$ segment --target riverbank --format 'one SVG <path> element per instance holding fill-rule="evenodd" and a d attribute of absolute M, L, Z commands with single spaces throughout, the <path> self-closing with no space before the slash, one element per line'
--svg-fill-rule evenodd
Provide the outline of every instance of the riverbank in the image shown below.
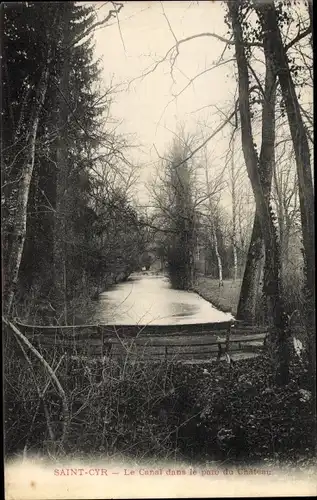
<path fill-rule="evenodd" d="M 120 272 L 116 274 L 112 273 L 105 277 L 102 283 L 100 283 L 92 288 L 92 291 L 90 292 L 90 296 L 92 300 L 97 300 L 102 292 L 104 292 L 110 289 L 115 285 L 127 281 L 132 272 L 133 271 L 128 271 L 130 272 Z"/>
<path fill-rule="evenodd" d="M 167 276 L 143 272 L 139 273 L 134 272 L 126 283 L 121 283 L 102 294 L 99 301 L 95 302 L 95 307 L 93 323 L 124 325 L 171 325 L 212 323 L 225 322 L 231 318 L 217 308 L 210 308 L 210 302 L 201 299 L 197 293 L 181 290 L 173 289 Z"/>
<path fill-rule="evenodd" d="M 192 289 L 196 293 L 209 302 L 218 309 L 226 313 L 230 312 L 236 316 L 238 304 L 241 285 L 242 280 L 238 279 L 235 283 L 231 280 L 223 280 L 223 286 L 219 287 L 219 281 L 210 277 L 200 276 L 196 278 L 196 282 Z"/>

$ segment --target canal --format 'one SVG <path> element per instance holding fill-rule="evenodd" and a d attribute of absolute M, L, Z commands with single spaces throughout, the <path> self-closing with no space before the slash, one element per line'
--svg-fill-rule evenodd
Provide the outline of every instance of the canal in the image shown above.
<path fill-rule="evenodd" d="M 207 301 L 194 292 L 183 291 L 172 289 L 167 277 L 160 275 L 135 273 L 125 282 L 115 285 L 110 289 L 100 294 L 98 299 L 93 304 L 91 310 L 84 315 L 89 317 L 89 322 L 95 324 L 119 324 L 123 325 L 132 324 L 146 325 L 150 324 L 157 325 L 222 322 L 233 318 L 230 314 L 219 311 Z"/>

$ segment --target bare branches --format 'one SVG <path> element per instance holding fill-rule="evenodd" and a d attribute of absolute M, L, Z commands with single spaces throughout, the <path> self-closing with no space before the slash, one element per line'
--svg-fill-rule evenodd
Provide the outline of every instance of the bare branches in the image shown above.
<path fill-rule="evenodd" d="M 36 348 L 35 348 L 16 326 L 8 320 L 2 316 L 2 321 L 9 327 L 14 334 L 34 355 L 38 359 L 50 376 L 55 385 L 62 400 L 63 408 L 64 419 L 63 426 L 64 424 L 63 434 L 61 440 L 62 443 L 65 439 L 69 421 L 69 411 L 68 404 L 65 392 L 61 384 L 54 371 L 49 364 Z"/>
<path fill-rule="evenodd" d="M 123 37 L 120 23 L 118 14 L 123 6 L 123 4 L 119 4 L 120 6 L 120 8 L 118 9 L 114 9 L 115 16 L 117 21 L 117 24 L 120 36 L 124 51 L 126 54 L 126 49 Z M 115 8 L 116 5 L 115 2 L 112 2 L 112 4 Z"/>
<path fill-rule="evenodd" d="M 312 33 L 312 28 L 310 25 L 309 28 L 308 28 L 303 31 L 298 33 L 296 37 L 285 46 L 286 51 L 297 43 L 301 40 L 305 38 L 307 36 Z"/>
<path fill-rule="evenodd" d="M 120 12 L 123 7 L 122 3 L 115 2 L 111 2 L 114 7 L 113 9 L 110 9 L 106 17 L 103 19 L 91 25 L 85 32 L 81 34 L 76 38 L 73 42 L 65 49 L 68 50 L 85 38 L 94 32 L 97 28 L 100 29 L 101 27 L 105 27 L 110 19 L 117 18 L 118 13 Z"/>
<path fill-rule="evenodd" d="M 220 61 L 216 63 L 212 66 L 198 73 L 193 77 L 189 80 L 189 81 L 177 94 L 173 95 L 172 99 L 168 102 L 164 108 L 159 120 L 158 123 L 159 124 L 165 112 L 171 103 L 173 102 L 185 92 L 189 86 L 193 84 L 195 80 L 196 80 L 203 75 L 221 66 L 230 62 L 233 62 L 235 59 L 232 58 L 225 61 Z"/>
<path fill-rule="evenodd" d="M 258 85 L 259 90 L 260 90 L 263 97 L 265 98 L 265 94 L 264 89 L 257 75 L 252 67 L 252 66 L 248 61 L 248 66 L 250 70 Z"/>
<path fill-rule="evenodd" d="M 237 112 L 238 102 L 236 102 L 235 109 L 228 117 L 212 134 L 207 137 L 207 139 L 191 152 L 177 167 L 186 162 L 190 159 L 200 150 L 213 138 L 227 125 L 236 114 Z"/>
<path fill-rule="evenodd" d="M 152 67 L 145 71 L 142 75 L 138 76 L 131 80 L 128 84 L 128 89 L 132 83 L 138 80 L 143 80 L 147 76 L 152 73 L 162 64 L 167 61 L 169 56 L 172 63 L 172 67 L 174 66 L 178 55 L 180 46 L 184 44 L 193 40 L 207 37 L 219 40 L 229 45 L 233 45 L 233 41 L 225 38 L 221 36 L 214 33 L 207 32 L 203 32 L 193 35 L 189 36 L 179 40 L 166 52 L 164 56 L 157 61 Z M 248 44 L 248 46 L 257 46 L 261 48 L 262 44 L 256 42 Z"/>

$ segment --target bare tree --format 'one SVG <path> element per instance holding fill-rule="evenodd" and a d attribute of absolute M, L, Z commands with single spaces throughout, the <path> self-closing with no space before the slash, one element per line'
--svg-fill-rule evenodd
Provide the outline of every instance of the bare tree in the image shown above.
<path fill-rule="evenodd" d="M 275 147 L 275 115 L 276 93 L 276 77 L 273 68 L 271 59 L 267 49 L 264 50 L 266 71 L 264 87 L 260 87 L 262 106 L 262 141 L 260 155 L 258 161 L 255 153 L 255 161 L 258 162 L 259 168 L 255 165 L 258 171 L 260 186 L 266 207 L 265 211 L 269 210 L 269 204 L 273 170 L 273 166 L 275 162 L 274 145 Z M 263 274 L 265 260 L 264 235 L 261 226 L 259 211 L 257 205 L 251 238 L 241 290 L 237 312 L 237 318 L 246 320 L 252 322 L 256 321 L 256 307 L 258 299 L 258 292 L 260 288 L 260 284 Z M 267 282 L 266 286 L 271 286 Z"/>
<path fill-rule="evenodd" d="M 236 282 L 238 275 L 238 215 L 239 205 L 238 201 L 239 191 L 239 183 L 241 180 L 241 174 L 242 166 L 237 164 L 237 157 L 235 147 L 235 136 L 238 124 L 236 123 L 230 139 L 226 163 L 228 163 L 229 183 L 228 181 L 231 198 L 232 218 L 230 235 L 232 244 L 233 260 L 233 281 Z"/>
<path fill-rule="evenodd" d="M 300 213 L 298 203 L 298 184 L 292 149 L 285 147 L 289 144 L 289 140 L 283 143 L 282 150 L 273 169 L 273 180 L 272 199 L 276 208 L 279 233 L 279 237 L 281 252 L 281 271 L 282 281 L 285 276 L 288 265 L 289 257 L 289 247 L 291 236 L 300 231 Z"/>
<path fill-rule="evenodd" d="M 17 191 L 17 195 L 14 214 L 12 220 L 12 226 L 9 253 L 7 261 L 5 280 L 4 303 L 4 311 L 6 315 L 10 315 L 17 283 L 26 234 L 27 216 L 27 207 L 28 203 L 30 186 L 33 172 L 35 157 L 36 144 L 40 114 L 45 100 L 50 73 L 51 57 L 52 57 L 50 40 L 47 41 L 47 58 L 40 77 L 36 91 L 36 95 L 30 116 L 27 126 L 26 139 L 26 144 L 24 152 L 24 158 L 21 169 Z M 22 106 L 21 112 L 24 111 Z"/>
<path fill-rule="evenodd" d="M 314 193 L 310 157 L 310 152 L 306 130 L 288 61 L 286 48 L 283 43 L 278 23 L 276 10 L 273 0 L 264 3 L 255 0 L 255 5 L 264 33 L 269 33 L 268 49 L 273 62 L 275 71 L 278 77 L 285 106 L 296 159 L 299 193 L 305 265 L 306 284 L 308 295 L 306 303 L 306 321 L 309 329 L 314 328 L 315 322 L 315 251 L 314 228 Z M 309 336 L 312 371 L 315 372 L 315 359 L 316 343 L 314 334 Z M 311 25 L 307 31 L 306 36 L 310 33 Z"/>
<path fill-rule="evenodd" d="M 192 165 L 182 160 L 187 157 L 190 146 L 190 138 L 185 138 L 183 133 L 181 137 L 175 138 L 166 159 L 163 163 L 164 172 L 159 187 L 160 191 L 156 199 L 158 207 L 167 219 L 167 224 L 168 228 L 171 232 L 168 241 L 168 250 L 167 254 L 169 274 L 172 284 L 175 288 L 184 289 L 188 289 L 192 287 L 194 279 L 194 253 L 196 245 L 196 218 L 194 202 L 194 189 L 195 175 Z"/>
<path fill-rule="evenodd" d="M 204 165 L 206 185 L 206 189 L 208 196 L 208 200 L 207 211 L 208 215 L 207 218 L 209 225 L 208 231 L 210 234 L 210 240 L 214 249 L 216 256 L 217 261 L 218 275 L 219 287 L 223 286 L 223 271 L 222 260 L 221 255 L 219 250 L 217 234 L 216 227 L 215 208 L 215 204 L 214 195 L 217 191 L 216 187 L 219 183 L 219 178 L 212 183 L 209 176 L 209 165 L 207 152 L 207 148 L 205 145 L 204 152 Z"/>
<path fill-rule="evenodd" d="M 277 382 L 281 384 L 287 383 L 289 376 L 289 358 L 287 333 L 280 289 L 280 263 L 276 232 L 273 222 L 271 208 L 269 203 L 268 194 L 271 180 L 269 175 L 263 175 L 264 167 L 267 172 L 272 172 L 272 157 L 271 150 L 274 146 L 274 132 L 268 129 L 263 119 L 262 137 L 268 141 L 267 148 L 263 149 L 262 160 L 259 161 L 254 144 L 251 122 L 251 115 L 249 97 L 250 93 L 248 63 L 245 51 L 244 41 L 241 23 L 241 2 L 228 2 L 228 8 L 232 24 L 235 46 L 239 88 L 239 108 L 241 124 L 241 134 L 243 151 L 248 174 L 250 179 L 256 204 L 256 213 L 260 230 L 265 244 L 265 287 L 264 292 L 267 299 L 269 314 L 272 318 L 276 333 L 275 338 L 277 346 Z M 265 34 L 264 48 L 268 42 L 269 35 Z M 260 172 L 258 168 L 259 162 L 262 167 Z"/>
<path fill-rule="evenodd" d="M 11 165 L 6 166 L 9 171 L 13 167 L 19 171 L 18 177 L 15 181 L 13 214 L 10 215 L 9 229 L 5 231 L 10 235 L 6 242 L 4 298 L 4 311 L 6 315 L 10 316 L 16 290 L 26 235 L 27 223 L 27 210 L 38 142 L 40 116 L 44 106 L 48 88 L 52 78 L 52 68 L 56 61 L 56 47 L 53 37 L 56 33 L 56 27 L 64 21 L 65 29 L 63 34 L 65 38 L 62 42 L 65 58 L 62 75 L 60 92 L 62 96 L 68 74 L 67 57 L 69 49 L 94 32 L 97 27 L 106 26 L 108 21 L 119 13 L 124 4 L 113 2 L 113 7 L 103 19 L 93 22 L 78 34 L 70 39 L 68 21 L 63 15 L 69 11 L 61 5 L 54 6 L 54 14 L 48 18 L 49 25 L 45 26 L 43 33 L 45 41 L 43 45 L 47 49 L 42 62 L 40 58 L 39 77 L 33 89 L 28 83 L 26 86 L 19 104 L 20 110 L 20 116 L 16 124 L 14 123 L 11 103 L 8 104 L 13 133 L 13 143 L 10 147 L 23 144 L 20 150 L 16 155 Z M 63 271 L 59 272 L 58 280 L 61 284 L 60 289 L 66 290 L 65 273 L 63 262 L 63 250 L 55 260 Z M 60 116 L 59 125 L 64 127 L 65 111 L 66 107 L 64 102 L 60 109 Z M 59 139 L 62 144 L 62 129 L 59 129 Z M 60 143 L 59 151 L 61 156 L 64 149 Z M 60 156 L 57 161 L 64 164 L 64 159 Z M 65 192 L 61 186 L 60 200 Z M 8 77 L 8 67 L 4 64 L 7 79 Z M 7 87 L 11 83 L 7 81 Z M 10 96 L 10 88 L 7 95 Z M 60 234 L 59 229 L 55 233 Z M 23 128 L 24 134 L 20 133 Z"/>

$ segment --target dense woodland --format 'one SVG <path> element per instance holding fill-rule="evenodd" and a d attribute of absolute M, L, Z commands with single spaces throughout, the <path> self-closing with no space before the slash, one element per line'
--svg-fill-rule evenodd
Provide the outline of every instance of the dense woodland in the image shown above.
<path fill-rule="evenodd" d="M 64 325 L 67 320 L 67 306 L 74 298 L 84 293 L 88 296 L 104 289 L 110 284 L 126 277 L 137 267 L 139 255 L 144 250 L 145 234 L 138 221 L 139 217 L 129 200 L 129 186 L 134 168 L 125 155 L 128 146 L 125 139 L 117 134 L 110 115 L 112 88 L 104 88 L 100 80 L 100 62 L 94 62 L 92 35 L 96 21 L 93 8 L 74 3 L 36 4 L 21 2 L 4 6 L 3 73 L 3 179 L 2 186 L 4 295 L 7 313 L 14 315 L 15 308 L 19 309 L 19 315 L 27 313 L 27 308 L 44 301 L 43 310 Z"/>
<path fill-rule="evenodd" d="M 139 208 L 133 192 L 138 170 L 128 153 L 134 144 L 118 132 L 111 110 L 113 95 L 120 99 L 115 87 L 106 87 L 101 77 L 102 63 L 94 58 L 94 33 L 124 12 L 124 4 L 112 2 L 105 17 L 96 16 L 96 6 L 75 2 L 15 2 L 2 5 L 2 232 L 3 318 L 6 324 L 14 318 L 29 322 L 64 325 L 71 321 L 78 307 L 115 283 L 126 280 L 132 272 L 152 266 L 167 273 L 174 289 L 199 290 L 199 277 L 208 276 L 221 289 L 228 280 L 240 284 L 236 318 L 254 324 L 262 322 L 271 326 L 271 355 L 275 373 L 257 379 L 259 390 L 265 391 L 268 384 L 285 387 L 285 405 L 307 405 L 292 414 L 293 426 L 306 413 L 308 423 L 295 431 L 292 443 L 279 442 L 278 434 L 286 422 L 278 423 L 278 404 L 275 408 L 276 440 L 264 433 L 255 458 L 296 449 L 300 439 L 310 451 L 314 416 L 311 404 L 315 397 L 315 277 L 313 157 L 313 114 L 311 101 L 301 97 L 312 93 L 312 6 L 310 2 L 240 0 L 222 3 L 228 31 L 223 47 L 235 60 L 236 94 L 231 110 L 224 110 L 223 123 L 204 141 L 198 133 L 187 132 L 185 124 L 180 124 L 168 149 L 159 160 L 150 192 L 153 209 Z M 184 392 L 187 382 L 191 388 L 187 396 L 167 394 L 175 402 L 173 415 L 179 423 L 205 402 L 204 423 L 191 450 L 219 431 L 213 416 L 211 386 L 200 385 L 198 372 L 175 374 Z M 244 457 L 250 452 L 254 436 L 250 430 L 254 422 L 236 423 L 250 413 L 261 420 L 266 411 L 262 408 L 257 414 L 245 385 L 225 372 L 221 377 L 230 379 L 224 391 L 235 422 L 245 437 Z M 183 456 L 194 429 L 183 427 L 182 444 L 176 444 L 160 426 L 156 406 L 153 415 L 140 431 L 147 449 L 158 443 L 157 456 L 166 457 L 177 448 Z M 155 387 L 155 377 L 142 370 L 118 379 L 124 386 L 112 387 L 113 400 L 107 402 L 109 416 L 118 399 L 126 407 L 123 414 L 134 414 L 126 394 L 133 389 L 136 407 L 147 405 L 138 389 L 147 373 L 147 382 Z M 138 441 L 126 421 L 113 421 L 114 431 L 107 441 L 87 440 L 89 450 L 123 451 Z M 221 173 L 213 171 L 213 157 L 207 147 L 224 127 L 228 132 L 228 148 Z M 25 402 L 19 406 L 21 433 L 37 425 L 30 415 L 39 411 L 32 399 L 31 410 L 25 411 Z M 153 69 L 168 59 L 172 72 L 178 56 L 180 44 L 191 40 L 175 40 L 175 44 Z M 44 440 L 57 438 L 48 422 L 46 405 L 45 418 L 39 425 Z M 11 408 L 20 390 L 15 387 L 8 396 L 9 422 L 14 433 L 15 424 Z M 95 386 L 88 398 L 93 407 L 106 389 Z M 19 381 L 26 399 L 31 401 L 31 390 L 23 376 Z M 303 351 L 299 359 L 293 347 L 299 330 Z M 246 402 L 242 418 L 235 398 L 237 391 Z M 230 209 L 226 210 L 222 204 L 223 192 L 230 193 Z M 251 382 L 258 368 L 253 362 L 246 369 Z M 9 379 L 14 371 L 14 355 L 7 366 Z M 265 393 L 265 404 L 274 406 L 272 393 Z M 217 458 L 225 458 L 227 447 L 219 447 Z M 306 394 L 307 400 L 300 394 L 293 402 L 294 387 Z M 279 387 L 275 395 L 280 405 L 283 390 Z M 25 444 L 18 443 L 17 448 L 29 447 L 30 431 Z M 92 416 L 86 408 L 84 421 L 91 422 Z M 120 425 L 122 441 L 114 439 Z M 224 405 L 221 395 L 217 393 L 217 404 Z M 222 426 L 230 426 L 228 414 Z M 163 405 L 165 410 L 172 402 L 166 400 Z M 80 446 L 75 439 L 69 448 Z M 217 34 L 196 34 L 218 38 Z M 224 52 L 216 64 L 223 64 Z M 75 436 L 77 423 L 69 434 Z"/>

